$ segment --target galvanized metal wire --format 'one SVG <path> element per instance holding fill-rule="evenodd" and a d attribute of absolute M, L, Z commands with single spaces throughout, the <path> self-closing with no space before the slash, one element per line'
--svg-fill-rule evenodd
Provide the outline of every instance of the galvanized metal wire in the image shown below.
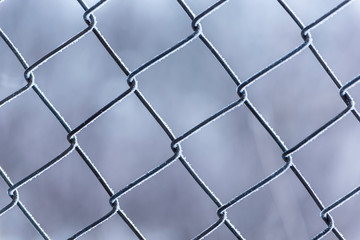
<path fill-rule="evenodd" d="M 360 122 L 359 112 L 354 107 L 355 103 L 348 91 L 360 81 L 359 76 L 342 84 L 322 57 L 312 41 L 311 31 L 349 4 L 351 0 L 344 1 L 325 13 L 309 25 L 304 25 L 284 0 L 277 1 L 299 28 L 299 34 L 303 41 L 300 45 L 282 57 L 244 81 L 240 80 L 230 66 L 206 36 L 201 25 L 201 21 L 226 3 L 228 0 L 220 0 L 198 15 L 194 14 L 189 6 L 182 0 L 178 0 L 179 4 L 189 17 L 189 23 L 193 31 L 191 34 L 138 67 L 134 71 L 130 71 L 108 43 L 98 28 L 95 16 L 96 10 L 108 1 L 102 0 L 91 6 L 87 6 L 83 0 L 77 0 L 84 11 L 83 17 L 85 24 L 84 29 L 42 57 L 34 63 L 29 65 L 20 52 L 1 28 L 0 35 L 2 39 L 18 60 L 24 69 L 25 85 L 0 101 L 0 108 L 7 104 L 27 91 L 34 91 L 64 129 L 69 145 L 65 150 L 32 173 L 16 182 L 12 182 L 5 169 L 0 167 L 0 175 L 8 187 L 9 203 L 5 206 L 1 206 L 0 216 L 16 207 L 21 210 L 43 239 L 52 239 L 34 218 L 21 201 L 21 188 L 31 180 L 39 176 L 59 162 L 72 152 L 76 152 L 86 164 L 109 196 L 109 211 L 100 218 L 91 220 L 89 225 L 84 227 L 67 239 L 76 239 L 102 224 L 107 220 L 118 215 L 128 226 L 138 239 L 147 239 L 126 215 L 119 204 L 119 199 L 125 194 L 151 178 L 168 167 L 176 161 L 180 162 L 193 179 L 201 188 L 217 207 L 217 220 L 192 239 L 202 239 L 211 233 L 221 225 L 225 225 L 232 234 L 238 239 L 246 239 L 241 233 L 241 226 L 237 229 L 228 217 L 227 212 L 236 204 L 241 204 L 242 200 L 269 184 L 286 172 L 291 171 L 301 183 L 319 209 L 320 217 L 325 222 L 324 229 L 311 239 L 320 239 L 332 233 L 337 239 L 345 239 L 335 223 L 335 219 L 331 215 L 332 211 L 356 195 L 360 190 L 360 185 L 328 206 L 325 206 L 307 181 L 293 162 L 293 154 L 300 150 L 325 131 L 350 113 Z M 255 117 L 282 151 L 282 165 L 275 171 L 244 192 L 234 192 L 234 196 L 229 202 L 222 202 L 201 178 L 185 158 L 181 143 L 195 134 L 200 130 L 236 108 L 247 108 Z M 217 60 L 233 81 L 239 98 L 227 105 L 181 135 L 176 137 L 167 124 L 150 104 L 140 90 L 136 77 L 173 53 L 180 50 L 192 41 L 198 37 L 201 41 Z M 262 116 L 248 98 L 247 90 L 255 81 L 261 81 L 261 77 L 288 61 L 306 49 L 309 49 L 339 90 L 339 95 L 345 104 L 344 109 L 302 140 L 293 146 L 287 147 L 280 137 Z M 170 145 L 173 155 L 157 166 L 115 193 L 82 148 L 77 138 L 79 133 L 130 95 L 135 95 L 168 136 Z M 72 128 L 38 86 L 35 77 L 37 68 L 46 67 L 46 61 L 56 56 L 73 44 L 81 44 L 79 40 L 87 34 L 94 34 L 105 50 L 127 77 L 128 88 L 77 126 Z"/>

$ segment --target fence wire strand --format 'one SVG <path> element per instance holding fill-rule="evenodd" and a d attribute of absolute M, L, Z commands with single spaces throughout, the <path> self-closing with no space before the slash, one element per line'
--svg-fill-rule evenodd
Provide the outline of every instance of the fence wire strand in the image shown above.
<path fill-rule="evenodd" d="M 196 16 L 184 0 L 177 1 L 181 8 L 189 16 L 192 33 L 141 65 L 133 71 L 129 70 L 121 59 L 115 52 L 97 27 L 95 12 L 108 1 L 102 0 L 89 7 L 83 0 L 77 0 L 84 10 L 83 19 L 86 25 L 84 29 L 30 65 L 26 61 L 20 52 L 1 28 L 0 36 L 7 46 L 15 56 L 24 69 L 25 85 L 0 101 L 0 108 L 7 104 L 27 91 L 33 90 L 64 129 L 69 146 L 58 155 L 42 166 L 27 176 L 14 183 L 0 165 L 0 175 L 8 187 L 9 203 L 0 209 L 0 216 L 17 206 L 37 231 L 43 239 L 50 239 L 50 237 L 21 202 L 20 189 L 26 184 L 43 173 L 70 154 L 78 154 L 109 196 L 109 211 L 100 218 L 89 220 L 89 224 L 72 235 L 69 239 L 76 239 L 118 214 L 138 239 L 147 239 L 120 207 L 119 200 L 123 195 L 145 182 L 178 160 L 193 179 L 217 207 L 216 215 L 218 219 L 192 239 L 202 239 L 224 224 L 237 239 L 246 239 L 231 222 L 227 214 L 231 207 L 239 203 L 245 198 L 256 192 L 286 172 L 290 170 L 301 183 L 319 209 L 321 218 L 325 224 L 324 229 L 311 239 L 320 239 L 332 232 L 337 239 L 345 239 L 340 230 L 336 227 L 334 219 L 330 213 L 344 203 L 359 193 L 360 185 L 328 206 L 324 206 L 322 202 L 303 175 L 293 162 L 293 154 L 301 149 L 351 112 L 360 123 L 360 117 L 358 112 L 354 107 L 355 103 L 348 91 L 360 81 L 360 75 L 353 79 L 348 81 L 343 86 L 315 47 L 310 32 L 349 4 L 351 0 L 343 1 L 308 25 L 304 25 L 284 0 L 278 0 L 279 4 L 300 29 L 299 34 L 304 41 L 297 47 L 244 81 L 240 81 L 235 73 L 213 44 L 207 38 L 201 27 L 201 21 L 225 4 L 227 0 L 218 1 Z M 246 107 L 259 122 L 282 151 L 281 157 L 284 162 L 279 162 L 280 167 L 251 187 L 240 193 L 234 193 L 234 197 L 230 201 L 223 203 L 201 178 L 196 171 L 185 158 L 181 143 L 202 129 L 231 111 L 242 106 Z M 150 104 L 138 87 L 138 81 L 136 77 L 175 52 L 184 48 L 192 41 L 199 38 L 203 45 L 210 51 L 235 84 L 234 88 L 237 92 L 238 98 L 185 132 L 176 137 L 168 125 Z M 346 107 L 339 113 L 292 147 L 288 148 L 280 137 L 272 128 L 248 98 L 247 88 L 256 81 L 261 81 L 263 76 L 291 59 L 308 48 L 339 90 L 339 94 Z M 169 158 L 115 193 L 105 179 L 81 147 L 77 137 L 79 133 L 126 98 L 134 94 L 160 126 L 170 140 L 170 147 L 173 153 Z M 61 114 L 49 100 L 36 83 L 35 74 L 37 69 L 44 66 L 48 60 L 63 51 L 73 44 L 81 44 L 81 38 L 92 32 L 127 78 L 128 89 L 106 104 L 76 127 L 71 128 Z"/>

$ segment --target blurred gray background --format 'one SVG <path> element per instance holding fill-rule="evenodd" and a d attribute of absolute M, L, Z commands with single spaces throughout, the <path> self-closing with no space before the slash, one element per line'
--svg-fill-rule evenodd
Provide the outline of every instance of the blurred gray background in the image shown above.
<path fill-rule="evenodd" d="M 245 106 L 241 106 L 182 142 L 185 158 L 224 204 L 279 168 L 284 164 L 279 148 Z M 198 38 L 188 45 L 138 76 L 140 91 L 178 136 L 219 110 L 237 99 L 236 86 L 211 53 Z M 308 49 L 247 87 L 248 97 L 289 148 L 295 145 L 345 108 L 337 88 Z M 79 143 L 115 192 L 121 189 L 138 177 L 172 156 L 169 139 L 137 98 L 131 95 L 78 134 Z M 302 44 L 299 28 L 276 1 L 260 0 L 231 0 L 201 22 L 204 33 L 227 61 L 242 81 Z M 45 63 L 34 72 L 37 84 L 70 125 L 74 128 L 96 111 L 127 89 L 126 77 L 107 53 L 92 32 Z M 178 161 L 167 169 L 120 198 L 121 207 L 147 239 L 191 239 L 217 220 L 216 207 Z M 74 151 L 59 163 L 19 189 L 20 199 L 52 239 L 65 239 L 110 211 L 108 196 L 81 158 Z M 177 1 L 161 0 L 143 0 L 121 1 L 112 0 L 96 11 L 97 27 L 131 71 L 192 33 L 190 20 Z M 255 240 L 310 239 L 327 227 L 319 216 L 320 211 L 292 172 L 288 172 L 228 210 L 228 217 L 245 238 Z M 66 132 L 31 89 L 0 109 L 0 165 L 15 183 L 51 160 L 68 147 Z M 83 10 L 75 0 L 52 1 L 48 0 L 7 0 L 0 3 L 0 26 L 30 65 L 87 26 L 82 20 Z M 360 125 L 350 114 L 293 156 L 296 164 L 326 207 L 350 191 L 360 183 L 359 145 Z M 355 1 L 311 32 L 314 44 L 343 84 L 359 75 L 360 51 L 360 1 Z M 23 69 L 4 42 L 0 40 L 0 99 L 4 98 L 24 85 Z M 0 217 L 0 240 L 42 239 L 18 208 L 14 207 Z M 357 239 L 360 235 L 360 199 L 356 197 L 332 212 L 336 225 L 346 239 Z M 309 24 L 338 4 L 340 0 L 287 0 L 288 4 L 305 24 Z M 115 216 L 79 239 L 137 239 L 119 216 Z M 204 239 L 236 239 L 224 225 Z M 216 1 L 186 1 L 196 15 L 200 13 Z M 9 203 L 6 184 L 0 180 L 0 208 Z M 359 86 L 349 90 L 355 101 L 360 101 Z M 323 239 L 336 239 L 330 234 Z M 97 1 L 86 1 L 90 6 Z"/>

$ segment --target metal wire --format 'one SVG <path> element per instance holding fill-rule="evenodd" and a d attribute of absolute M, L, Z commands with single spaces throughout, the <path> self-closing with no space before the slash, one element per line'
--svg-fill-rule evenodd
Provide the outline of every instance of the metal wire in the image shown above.
<path fill-rule="evenodd" d="M 84 29 L 48 53 L 32 64 L 28 65 L 18 49 L 14 45 L 4 31 L 0 28 L 0 36 L 24 68 L 25 85 L 0 101 L 0 108 L 27 91 L 33 90 L 65 130 L 69 145 L 65 150 L 48 162 L 27 176 L 14 183 L 4 169 L 0 167 L 0 174 L 5 183 L 9 186 L 8 193 L 11 201 L 0 209 L 0 216 L 17 206 L 34 227 L 43 239 L 50 239 L 50 237 L 35 219 L 20 200 L 20 189 L 31 180 L 39 176 L 71 153 L 76 152 L 86 164 L 109 196 L 110 210 L 100 218 L 89 220 L 89 225 L 84 227 L 72 235 L 69 239 L 76 239 L 116 215 L 121 217 L 138 239 L 147 239 L 120 208 L 119 199 L 125 194 L 151 178 L 178 160 L 190 175 L 217 207 L 217 220 L 192 239 L 201 239 L 210 234 L 223 223 L 237 239 L 245 239 L 240 232 L 231 222 L 227 215 L 227 211 L 233 206 L 290 170 L 302 184 L 320 211 L 320 216 L 325 224 L 325 229 L 311 239 L 320 239 L 332 232 L 337 239 L 345 239 L 336 226 L 334 219 L 329 213 L 359 193 L 360 185 L 328 206 L 324 206 L 318 196 L 293 162 L 292 155 L 300 150 L 325 131 L 351 112 L 360 123 L 360 117 L 358 112 L 354 107 L 355 102 L 347 91 L 360 81 L 360 76 L 353 79 L 342 85 L 313 44 L 311 34 L 312 30 L 349 4 L 350 0 L 343 1 L 310 24 L 305 26 L 290 8 L 284 0 L 278 0 L 279 4 L 300 29 L 299 33 L 303 40 L 300 45 L 282 57 L 244 81 L 240 81 L 236 74 L 214 46 L 206 37 L 201 26 L 201 21 L 215 11 L 223 6 L 228 0 L 220 0 L 196 16 L 188 5 L 182 0 L 178 0 L 179 4 L 189 17 L 192 30 L 191 34 L 143 64 L 131 72 L 108 43 L 97 27 L 94 13 L 99 7 L 103 6 L 106 0 L 101 0 L 89 8 L 83 0 L 77 0 L 84 11 L 83 18 L 86 25 Z M 235 195 L 230 201 L 223 203 L 201 178 L 185 159 L 181 143 L 202 129 L 231 111 L 242 106 L 246 107 L 255 117 L 281 149 L 283 162 L 281 167 L 248 189 Z M 138 87 L 138 81 L 136 77 L 162 60 L 183 48 L 196 38 L 200 39 L 206 48 L 211 52 L 233 81 L 238 94 L 238 98 L 179 136 L 175 136 L 167 124 L 145 98 Z M 261 81 L 263 76 L 306 49 L 310 49 L 315 59 L 319 62 L 330 78 L 339 89 L 339 94 L 346 107 L 339 113 L 292 147 L 288 148 L 250 101 L 246 89 L 256 81 Z M 135 95 L 148 111 L 168 136 L 173 154 L 168 159 L 135 180 L 119 191 L 114 192 L 81 147 L 76 135 L 131 94 Z M 128 89 L 121 93 L 115 98 L 77 126 L 72 129 L 69 125 L 37 85 L 35 79 L 35 71 L 46 64 L 46 61 L 55 56 L 73 44 L 79 44 L 80 39 L 91 32 L 95 35 L 104 48 L 127 77 Z"/>

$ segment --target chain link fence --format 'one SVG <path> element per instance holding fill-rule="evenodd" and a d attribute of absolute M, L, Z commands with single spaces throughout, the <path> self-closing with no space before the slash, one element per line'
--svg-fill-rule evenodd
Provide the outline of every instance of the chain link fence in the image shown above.
<path fill-rule="evenodd" d="M 179 10 L 186 14 L 192 31 L 181 40 L 131 71 L 113 49 L 101 32 L 101 19 L 97 21 L 96 13 L 101 6 L 110 7 L 104 0 L 89 4 L 81 0 L 77 0 L 83 11 L 85 28 L 29 65 L 13 41 L 17 36 L 8 36 L 4 30 L 0 29 L 0 35 L 3 41 L 2 45 L 10 50 L 24 70 L 25 83 L 0 101 L 0 111 L 6 108 L 16 110 L 16 101 L 25 97 L 27 92 L 34 92 L 63 129 L 63 136 L 68 143 L 59 154 L 32 172 L 15 180 L 0 161 L 0 175 L 7 186 L 8 202 L 1 207 L 0 214 L 2 219 L 7 219 L 9 212 L 19 209 L 23 215 L 31 224 L 42 239 L 54 239 L 42 226 L 46 224 L 38 220 L 25 206 L 26 202 L 22 197 L 22 189 L 32 181 L 33 186 L 48 172 L 73 155 L 80 157 L 87 167 L 87 171 L 91 173 L 106 192 L 108 201 L 108 210 L 95 219 L 87 219 L 88 225 L 84 225 L 75 232 L 68 239 L 86 238 L 92 229 L 96 229 L 108 224 L 110 219 L 119 218 L 127 225 L 137 239 L 150 239 L 125 212 L 120 201 L 124 195 L 146 184 L 160 172 L 165 173 L 177 162 L 187 173 L 217 209 L 213 214 L 216 219 L 196 234 L 191 236 L 191 239 L 211 239 L 221 229 L 234 239 L 250 239 L 242 232 L 242 225 L 232 223 L 232 211 L 234 206 L 241 205 L 245 199 L 251 196 L 255 198 L 267 187 L 278 184 L 285 175 L 291 173 L 307 192 L 307 197 L 318 209 L 316 213 L 323 222 L 323 228 L 314 235 L 312 239 L 328 238 L 345 239 L 346 233 L 337 226 L 333 211 L 352 198 L 359 192 L 360 186 L 348 191 L 336 200 L 324 204 L 315 191 L 296 165 L 294 154 L 303 151 L 304 146 L 317 145 L 313 140 L 349 115 L 360 121 L 360 116 L 355 107 L 355 102 L 349 93 L 350 89 L 356 86 L 360 76 L 350 79 L 339 80 L 316 48 L 316 42 L 312 36 L 312 31 L 348 5 L 350 0 L 340 2 L 331 9 L 319 16 L 309 24 L 304 24 L 286 1 L 279 0 L 270 4 L 277 4 L 292 22 L 297 25 L 298 36 L 302 39 L 301 43 L 281 57 L 243 81 L 240 79 L 207 36 L 206 27 L 201 26 L 203 21 L 227 5 L 225 0 L 217 1 L 196 15 L 185 1 L 178 0 Z M 205 128 L 212 128 L 214 121 L 218 122 L 232 112 L 244 108 L 257 120 L 281 151 L 277 159 L 279 165 L 276 170 L 258 180 L 251 187 L 247 186 L 243 191 L 231 187 L 231 197 L 228 201 L 220 198 L 198 171 L 197 167 L 193 167 L 185 157 L 188 153 L 182 146 Z M 171 61 L 168 57 L 176 52 L 186 51 L 195 39 L 207 50 L 228 75 L 226 80 L 232 82 L 237 98 L 227 105 L 223 105 L 219 110 L 212 113 L 179 134 L 175 134 L 170 123 L 164 120 L 142 91 L 142 81 L 151 81 L 151 79 L 142 79 L 142 74 L 149 69 L 154 68 L 162 62 Z M 306 51 L 310 51 L 314 60 L 320 64 L 312 68 L 322 68 L 327 74 L 326 81 L 330 81 L 336 86 L 338 94 L 330 97 L 341 99 L 344 103 L 342 109 L 295 144 L 289 144 L 278 135 L 252 101 L 251 89 L 255 83 L 261 87 L 266 74 L 292 61 Z M 82 146 L 81 133 L 89 131 L 87 127 L 109 115 L 131 97 L 135 97 L 147 110 L 147 114 L 153 118 L 167 137 L 171 156 L 139 175 L 120 190 L 118 185 L 110 184 L 97 167 L 96 160 L 91 160 Z M 113 61 L 126 77 L 127 88 L 120 92 L 115 89 L 117 96 L 93 111 L 90 117 L 82 118 L 81 123 L 71 128 L 66 118 L 57 108 L 56 104 L 49 100 L 37 81 L 37 71 L 47 67 L 49 60 L 58 58 L 67 51 L 72 51 L 72 45 L 81 45 L 86 35 L 93 35 Z M 123 164 L 116 165 L 113 155 L 104 161 L 112 161 L 112 169 L 121 176 Z M 32 159 L 28 159 L 28 165 L 17 163 L 12 168 L 31 166 Z M 6 157 L 7 149 L 1 148 L 1 161 Z M 187 115 L 176 116 L 177 121 L 186 121 Z M 159 94 L 165 89 L 160 85 L 153 88 Z M 100 142 L 95 148 L 110 144 L 118 144 L 109 142 Z M 161 75 L 165 79 L 170 75 L 165 68 Z M 266 151 L 266 146 L 260 146 L 259 152 Z M 140 132 L 135 138 L 142 138 L 144 132 Z M 315 88 L 315 84 L 306 86 L 308 89 Z M 138 196 L 146 200 L 149 196 Z M 41 21 L 51 21 L 50 17 Z M 180 106 L 170 106 L 177 110 Z M 61 184 L 65 179 L 57 179 Z M 61 231 L 61 226 L 57 226 L 57 231 Z M 4 118 L 4 112 L 0 112 L 1 117 Z M 241 153 L 235 157 L 241 159 Z M 2 203 L 6 197 L 2 194 Z M 175 201 L 169 197 L 166 201 Z M 191 224 L 192 218 L 186 220 Z M 103 80 L 99 75 L 98 82 Z M 242 124 L 240 118 L 237 124 Z M 290 238 L 295 239 L 290 232 Z M 86 88 L 86 81 L 82 87 Z M 149 194 L 156 194 L 155 190 Z M 65 89 L 70 91 L 71 86 Z"/>

